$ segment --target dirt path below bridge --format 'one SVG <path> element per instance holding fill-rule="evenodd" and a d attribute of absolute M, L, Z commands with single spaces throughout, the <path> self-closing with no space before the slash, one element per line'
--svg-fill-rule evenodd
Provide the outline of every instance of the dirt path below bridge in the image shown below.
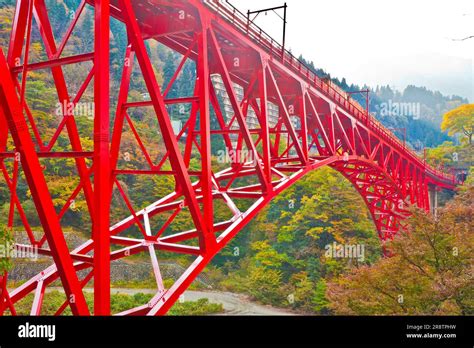
<path fill-rule="evenodd" d="M 189 290 L 184 292 L 182 300 L 187 301 L 196 301 L 202 298 L 207 298 L 212 303 L 222 304 L 225 312 L 218 315 L 255 315 L 272 316 L 297 315 L 297 313 L 287 310 L 259 304 L 251 301 L 246 295 L 232 293 L 228 292 L 208 291 L 201 291 Z M 111 288 L 111 292 L 114 294 L 121 294 L 134 295 L 138 293 L 151 294 L 155 294 L 156 290 L 149 289 Z M 63 291 L 63 288 L 48 288 L 47 291 Z M 93 288 L 86 288 L 85 291 L 92 292 Z"/>

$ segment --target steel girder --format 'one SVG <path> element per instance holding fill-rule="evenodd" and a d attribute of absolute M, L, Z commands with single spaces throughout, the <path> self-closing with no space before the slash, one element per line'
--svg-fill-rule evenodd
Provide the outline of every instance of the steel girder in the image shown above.
<path fill-rule="evenodd" d="M 11 193 L 10 227 L 17 212 L 32 247 L 38 247 L 39 253 L 52 258 L 53 264 L 8 294 L 5 277 L 1 277 L 0 311 L 9 310 L 13 313 L 15 304 L 31 293 L 35 294 L 31 315 L 41 315 L 44 290 L 59 278 L 68 297 L 55 314 L 61 314 L 69 306 L 76 315 L 89 315 L 82 289 L 94 279 L 94 315 L 110 315 L 110 262 L 141 253 L 148 254 L 157 285 L 157 293 L 150 302 L 117 315 L 161 315 L 166 313 L 183 292 L 221 249 L 277 195 L 308 173 L 323 166 L 330 166 L 344 175 L 364 198 L 382 242 L 392 238 L 401 229 L 409 205 L 414 204 L 429 211 L 428 188 L 434 186 L 451 189 L 457 184 L 453 178 L 428 167 L 387 130 L 368 115 L 341 90 L 316 76 L 257 28 L 247 25 L 244 17 L 226 3 L 208 0 L 173 1 L 83 0 L 57 46 L 44 0 L 18 0 L 7 59 L 0 53 L 0 165 L 5 183 Z M 51 71 L 60 104 L 78 105 L 93 80 L 95 111 L 93 134 L 82 135 L 74 114 L 63 112 L 53 137 L 45 139 L 26 97 L 28 73 L 35 70 Z M 109 21 L 112 16 L 124 24 L 129 40 L 124 56 L 121 81 L 112 123 L 109 117 Z M 51 177 L 42 161 L 54 158 L 74 160 L 78 181 L 61 206 L 55 204 L 49 191 Z M 71 250 L 66 245 L 61 220 L 82 195 L 92 227 L 89 241 Z M 63 57 L 67 44 L 86 7 L 95 10 L 95 51 Z M 165 89 L 158 82 L 146 42 L 158 42 L 181 54 L 183 58 Z M 133 196 L 124 186 L 127 178 L 145 176 L 168 178 L 176 190 L 168 192 L 150 192 L 153 203 L 145 207 L 136 206 Z M 189 266 L 170 288 L 165 288 L 159 262 L 171 253 L 188 255 Z M 26 178 L 43 230 L 39 238 L 34 233 L 17 192 L 18 179 Z M 152 149 L 134 123 L 133 111 L 151 107 L 156 121 L 157 146 Z M 168 93 L 190 60 L 197 66 L 193 95 L 169 98 Z M 72 99 L 64 71 L 66 67 L 86 63 L 92 65 Z M 47 60 L 38 62 L 28 61 L 34 17 L 46 52 Z M 149 99 L 141 101 L 128 100 L 132 74 L 142 75 Z M 124 134 L 135 141 L 133 152 L 143 158 L 142 164 L 132 167 L 124 161 Z M 185 106 L 186 121 L 177 135 L 173 130 L 169 105 Z M 114 225 L 110 223 L 110 210 L 118 200 L 111 200 L 114 191 L 129 213 Z M 229 163 L 218 160 L 211 139 L 221 137 L 227 154 L 246 154 L 232 157 Z M 81 142 L 84 136 L 93 139 L 93 151 L 85 151 Z M 67 140 L 69 151 L 55 151 L 58 139 Z M 178 226 L 184 217 L 192 227 L 182 230 Z M 219 222 L 216 212 L 224 210 L 228 216 Z M 213 79 L 216 75 L 223 82 L 219 88 Z M 211 126 L 213 116 L 218 127 Z"/>

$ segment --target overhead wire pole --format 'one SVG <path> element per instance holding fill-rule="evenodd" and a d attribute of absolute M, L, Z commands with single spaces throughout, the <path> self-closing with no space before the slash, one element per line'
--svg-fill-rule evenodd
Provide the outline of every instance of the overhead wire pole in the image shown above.
<path fill-rule="evenodd" d="M 370 90 L 368 89 L 366 89 L 364 90 L 355 91 L 345 92 L 349 95 L 356 94 L 365 94 L 366 98 L 366 111 L 368 118 L 369 116 L 369 96 Z"/>
<path fill-rule="evenodd" d="M 247 31 L 251 22 L 252 23 L 253 23 L 260 13 L 266 13 L 270 11 L 272 11 L 276 13 L 283 21 L 283 28 L 282 49 L 281 55 L 282 57 L 282 62 L 284 59 L 285 49 L 286 39 L 286 35 L 287 13 L 287 9 L 288 7 L 286 2 L 285 1 L 284 5 L 265 9 L 252 11 L 248 10 L 247 13 Z M 280 9 L 284 9 L 284 13 L 283 18 L 275 11 Z M 257 14 L 256 15 L 251 21 L 249 16 L 253 14 Z"/>
<path fill-rule="evenodd" d="M 284 24 L 283 29 L 282 49 L 282 59 L 284 62 L 284 57 L 286 41 L 286 28 L 287 20 L 286 22 L 287 14 L 287 3 L 285 2 L 283 7 L 284 9 L 284 16 L 283 20 Z"/>
<path fill-rule="evenodd" d="M 406 146 L 407 136 L 407 129 L 404 127 L 399 127 L 393 128 L 391 127 L 387 129 L 394 131 L 394 132 L 399 131 L 401 131 L 403 134 L 403 142 L 404 146 Z"/>

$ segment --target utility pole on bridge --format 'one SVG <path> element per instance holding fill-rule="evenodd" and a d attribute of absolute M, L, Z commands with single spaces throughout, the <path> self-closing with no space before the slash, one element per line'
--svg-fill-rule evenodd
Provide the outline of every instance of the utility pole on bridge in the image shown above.
<path fill-rule="evenodd" d="M 247 28 L 249 27 L 250 23 L 253 23 L 260 13 L 264 12 L 266 14 L 270 11 L 274 11 L 277 16 L 283 20 L 283 29 L 282 50 L 281 54 L 283 60 L 284 58 L 285 53 L 286 35 L 287 13 L 287 4 L 285 1 L 284 5 L 275 7 L 258 10 L 252 11 L 248 10 L 247 13 Z M 284 13 L 282 18 L 276 11 L 280 9 L 283 9 Z M 254 18 L 250 21 L 250 15 L 253 15 L 251 14 L 256 14 Z"/>
<path fill-rule="evenodd" d="M 353 94 L 365 94 L 366 98 L 366 109 L 367 117 L 369 117 L 369 97 L 370 91 L 367 87 L 367 89 L 363 90 L 347 92 L 346 93 L 350 96 Z"/>

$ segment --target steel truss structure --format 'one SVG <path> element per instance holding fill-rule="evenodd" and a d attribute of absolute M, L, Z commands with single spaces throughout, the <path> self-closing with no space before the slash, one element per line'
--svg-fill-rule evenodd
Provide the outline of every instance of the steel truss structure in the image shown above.
<path fill-rule="evenodd" d="M 68 306 L 74 315 L 91 315 L 82 288 L 94 281 L 94 315 L 110 315 L 110 262 L 141 253 L 148 253 L 157 284 L 157 292 L 150 302 L 117 315 L 163 315 L 220 250 L 277 195 L 308 173 L 327 165 L 341 173 L 353 184 L 367 204 L 382 242 L 391 239 L 400 230 L 410 204 L 430 210 L 429 190 L 435 188 L 453 189 L 457 183 L 455 178 L 429 167 L 345 93 L 330 83 L 319 78 L 229 4 L 213 0 L 82 0 L 73 21 L 57 45 L 45 0 L 18 0 L 8 54 L 0 53 L 0 166 L 11 197 L 11 224 L 14 211 L 20 216 L 29 244 L 22 247 L 38 247 L 40 254 L 51 257 L 54 263 L 14 290 L 7 292 L 6 277 L 2 277 L 0 310 L 15 313 L 15 303 L 34 293 L 31 315 L 41 315 L 45 290 L 59 279 L 67 296 L 55 314 L 61 315 Z M 37 70 L 51 71 L 59 102 L 66 105 L 79 103 L 87 88 L 93 88 L 95 108 L 92 151 L 86 151 L 73 113 L 64 112 L 55 132 L 50 139 L 45 139 L 26 99 L 28 74 Z M 44 160 L 56 158 L 73 160 L 77 171 L 77 186 L 60 209 L 53 203 Z M 79 195 L 84 197 L 92 226 L 90 241 L 71 250 L 67 246 L 62 224 L 64 215 Z M 129 41 L 122 64 L 123 69 L 118 100 L 110 102 L 110 18 L 114 18 L 125 25 Z M 174 183 L 175 191 L 152 197 L 153 204 L 137 208 L 122 183 L 127 176 L 166 177 Z M 166 89 L 160 87 L 147 45 L 150 41 L 157 41 L 182 55 L 182 60 Z M 130 115 L 131 109 L 152 108 L 156 117 L 156 135 L 167 151 L 157 161 L 153 159 Z M 63 52 L 85 8 L 94 10 L 94 51 L 63 57 Z M 180 253 L 193 258 L 188 268 L 171 287 L 165 288 L 160 270 L 160 253 Z M 168 93 L 188 60 L 196 63 L 195 95 L 167 98 Z M 17 193 L 17 183 L 22 174 L 26 180 L 43 229 L 39 238 L 33 231 Z M 246 150 L 253 158 L 230 163 L 222 171 L 222 163 L 216 163 L 210 139 L 216 136 L 221 137 L 228 152 Z M 131 168 L 123 162 L 122 135 L 130 131 L 136 141 L 136 148 L 146 160 L 147 168 Z M 92 66 L 73 98 L 63 70 L 86 61 Z M 37 25 L 48 59 L 38 62 L 29 62 L 32 27 Z M 187 121 L 177 136 L 174 131 L 168 110 L 169 105 L 187 105 Z M 132 74 L 141 74 L 150 100 L 130 101 L 129 90 Z M 109 222 L 112 192 L 117 192 L 130 212 L 119 222 Z M 219 73 L 233 110 L 233 115 L 226 115 L 210 77 Z M 181 216 L 193 222 L 193 228 L 170 234 L 170 229 Z M 269 122 L 269 102 L 278 107 L 278 121 L 274 125 Z M 228 210 L 229 218 L 218 222 L 214 215 L 218 205 Z M 249 127 L 247 119 L 250 108 L 258 118 L 259 127 Z M 56 151 L 59 136 L 68 139 L 68 151 Z M 244 89 L 244 98 L 237 97 L 235 83 Z M 219 128 L 211 127 L 211 113 L 215 115 Z M 156 224 L 156 216 L 166 216 L 165 223 Z M 191 168 L 192 158 L 199 161 L 199 169 Z M 108 111 L 116 104 L 113 115 Z"/>

